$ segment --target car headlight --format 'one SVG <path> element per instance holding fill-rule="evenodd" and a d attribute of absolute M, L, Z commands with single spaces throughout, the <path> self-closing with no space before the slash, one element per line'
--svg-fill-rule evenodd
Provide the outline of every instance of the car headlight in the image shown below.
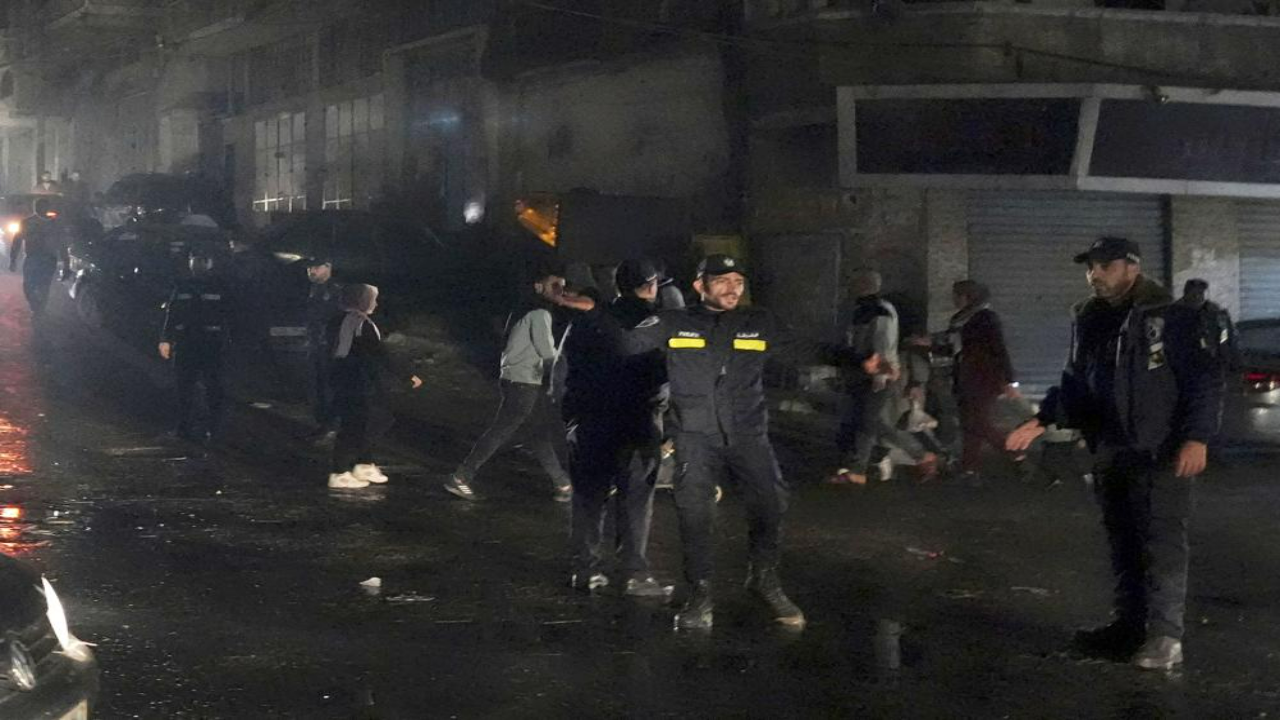
<path fill-rule="evenodd" d="M 43 591 L 47 606 L 47 617 L 64 654 L 78 662 L 85 662 L 91 659 L 92 655 L 88 644 L 78 639 L 71 633 L 63 606 L 56 592 L 47 579 L 42 576 Z"/>
<path fill-rule="evenodd" d="M 16 221 L 10 221 L 5 227 L 5 231 L 10 235 L 14 235 L 18 233 L 21 228 L 20 222 Z"/>

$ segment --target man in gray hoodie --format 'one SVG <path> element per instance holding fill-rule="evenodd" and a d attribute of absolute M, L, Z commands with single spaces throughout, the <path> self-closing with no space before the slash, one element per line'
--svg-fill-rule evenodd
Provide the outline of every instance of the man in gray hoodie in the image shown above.
<path fill-rule="evenodd" d="M 547 380 L 558 357 L 565 333 L 554 331 L 553 299 L 564 293 L 565 279 L 558 271 L 545 270 L 537 273 L 533 282 L 534 300 L 526 309 L 512 313 L 508 318 L 506 345 L 500 361 L 500 404 L 493 420 L 444 487 L 448 492 L 468 501 L 477 499 L 470 485 L 478 470 L 532 418 L 535 432 L 531 443 L 537 459 L 554 483 L 556 502 L 568 502 L 573 495 L 570 480 L 557 455 L 553 439 L 563 428 L 550 409 L 551 400 Z"/>

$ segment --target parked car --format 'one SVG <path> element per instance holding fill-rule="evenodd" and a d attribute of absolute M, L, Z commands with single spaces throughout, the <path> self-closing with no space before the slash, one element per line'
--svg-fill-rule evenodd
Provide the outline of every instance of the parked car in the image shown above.
<path fill-rule="evenodd" d="M 144 348 L 156 340 L 163 320 L 163 308 L 174 281 L 188 272 L 188 258 L 191 250 L 200 247 L 212 253 L 216 262 L 229 266 L 231 255 L 230 239 L 225 232 L 216 228 L 178 224 L 157 224 L 133 222 L 110 231 L 97 238 L 73 243 L 70 252 L 70 269 L 75 278 L 70 291 L 81 319 L 90 325 L 106 329 Z"/>
<path fill-rule="evenodd" d="M 1222 439 L 1226 444 L 1239 445 L 1280 444 L 1280 318 L 1240 322 L 1236 327 L 1236 335 L 1238 359 L 1237 367 L 1229 371 L 1224 409 Z"/>
<path fill-rule="evenodd" d="M 71 634 L 64 609 L 51 585 L 29 566 L 8 555 L 0 553 L 0 649 L 0 716 L 8 720 L 89 720 L 99 690 L 99 673 L 97 663 L 90 649 Z"/>
<path fill-rule="evenodd" d="M 386 326 L 393 327 L 415 309 L 431 308 L 455 296 L 459 283 L 460 257 L 453 245 L 426 226 L 395 215 L 353 210 L 330 210 L 283 214 L 259 234 L 253 244 L 258 255 L 271 261 L 254 263 L 268 276 L 255 283 L 260 289 L 262 306 L 270 313 L 269 331 L 274 347 L 287 350 L 305 348 L 305 305 L 308 289 L 304 260 L 312 258 L 329 258 L 333 263 L 335 281 L 343 283 L 367 283 L 380 287 L 379 312 Z"/>
<path fill-rule="evenodd" d="M 100 210 L 104 226 L 113 227 L 119 222 L 131 218 L 145 220 L 166 219 L 175 221 L 190 215 L 201 215 L 209 218 L 219 226 L 225 228 L 233 228 L 237 225 L 234 207 L 224 188 L 214 180 L 195 174 L 175 175 L 159 173 L 136 173 L 121 177 L 110 186 L 104 195 L 104 205 Z"/>

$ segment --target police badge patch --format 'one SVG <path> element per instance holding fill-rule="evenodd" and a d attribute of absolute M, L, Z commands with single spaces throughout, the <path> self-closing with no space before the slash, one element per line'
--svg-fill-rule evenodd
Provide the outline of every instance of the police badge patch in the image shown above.
<path fill-rule="evenodd" d="M 1163 334 L 1165 319 L 1160 317 L 1150 317 L 1145 320 L 1145 333 L 1148 349 L 1148 370 L 1153 370 L 1163 366 L 1165 362 L 1165 355 L 1163 351 Z"/>

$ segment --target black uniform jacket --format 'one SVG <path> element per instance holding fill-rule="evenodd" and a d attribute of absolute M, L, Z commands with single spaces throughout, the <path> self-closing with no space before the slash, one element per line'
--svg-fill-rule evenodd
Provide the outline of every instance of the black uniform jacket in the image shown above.
<path fill-rule="evenodd" d="M 566 364 L 565 391 L 562 401 L 562 413 L 566 421 L 588 417 L 596 418 L 609 417 L 622 422 L 633 420 L 639 423 L 652 422 L 653 413 L 664 408 L 668 396 L 666 364 L 662 351 L 656 347 L 640 353 L 629 353 L 625 346 L 625 334 L 654 316 L 653 305 L 633 296 L 624 296 L 616 299 L 600 312 L 580 314 L 574 318 L 565 338 L 561 362 Z"/>
<path fill-rule="evenodd" d="M 1203 346 L 1198 311 L 1172 303 L 1168 292 L 1158 284 L 1140 276 L 1132 291 L 1133 305 L 1121 327 L 1114 356 L 1105 360 L 1114 364 L 1114 411 L 1129 448 L 1169 453 L 1184 441 L 1209 442 L 1219 430 L 1224 389 L 1218 356 Z M 1080 429 L 1095 449 L 1102 434 L 1103 398 L 1091 397 L 1090 388 L 1098 385 L 1089 373 L 1099 347 L 1081 347 L 1080 338 L 1089 337 L 1088 324 L 1105 309 L 1104 300 L 1093 298 L 1075 305 L 1071 351 L 1059 386 L 1050 389 L 1038 417 L 1044 423 Z"/>
<path fill-rule="evenodd" d="M 760 308 L 741 308 L 725 312 L 715 312 L 698 305 L 685 309 L 664 311 L 644 321 L 625 338 L 628 352 L 644 352 L 655 349 L 666 349 L 674 431 L 717 436 L 724 438 L 764 436 L 768 430 L 768 413 L 763 378 L 766 360 L 780 356 L 792 359 L 820 350 L 816 344 L 802 342 L 771 313 Z"/>
<path fill-rule="evenodd" d="M 229 335 L 232 307 L 228 284 L 216 275 L 205 276 L 184 278 L 176 282 L 167 302 L 165 319 L 161 334 L 161 341 L 173 343 L 177 352 L 182 353 L 186 350 L 219 350 Z"/>

